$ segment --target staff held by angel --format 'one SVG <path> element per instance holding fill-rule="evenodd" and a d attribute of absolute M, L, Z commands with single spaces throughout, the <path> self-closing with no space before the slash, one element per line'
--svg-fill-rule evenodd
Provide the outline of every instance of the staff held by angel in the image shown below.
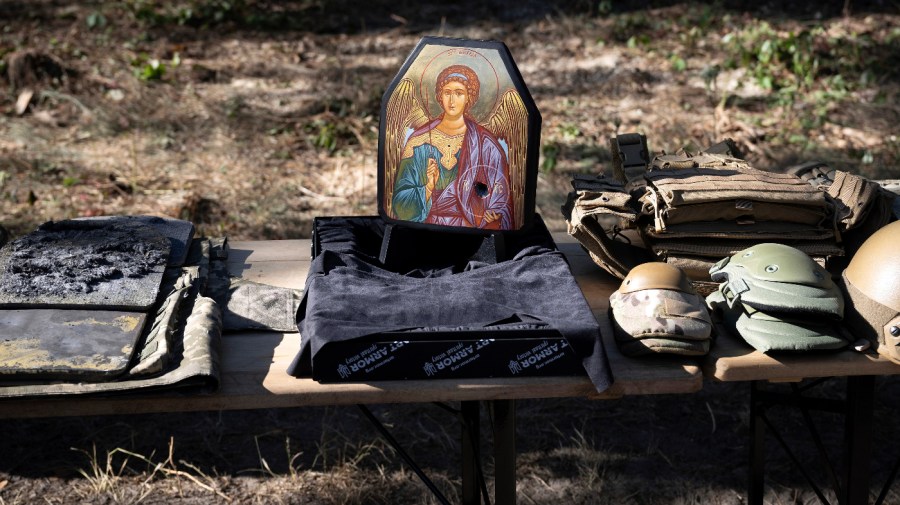
<path fill-rule="evenodd" d="M 482 126 L 470 113 L 478 100 L 481 86 L 478 76 L 470 67 L 460 64 L 447 66 L 438 75 L 434 86 L 435 98 L 443 112 L 436 118 L 428 119 L 413 92 L 414 85 L 410 79 L 403 79 L 395 90 L 388 106 L 388 124 L 394 132 L 386 146 L 386 164 L 389 213 L 395 219 L 439 225 L 499 230 L 516 229 L 521 222 L 525 153 L 527 142 L 527 112 L 521 98 L 514 89 L 507 90 L 493 109 L 486 124 Z"/>

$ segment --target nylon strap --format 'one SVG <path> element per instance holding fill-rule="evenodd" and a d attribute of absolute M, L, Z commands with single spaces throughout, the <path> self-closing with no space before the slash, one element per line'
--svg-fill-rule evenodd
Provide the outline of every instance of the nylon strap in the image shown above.
<path fill-rule="evenodd" d="M 649 163 L 649 152 L 645 135 L 636 133 L 627 133 L 609 139 L 612 158 L 614 177 L 624 184 L 641 179 Z"/>

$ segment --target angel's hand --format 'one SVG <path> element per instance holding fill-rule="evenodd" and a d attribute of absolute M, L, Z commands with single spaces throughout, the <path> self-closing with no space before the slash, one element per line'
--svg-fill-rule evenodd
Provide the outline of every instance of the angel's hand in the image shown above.
<path fill-rule="evenodd" d="M 486 224 L 488 224 L 500 219 L 501 215 L 497 212 L 491 211 L 486 211 L 484 215 L 484 219 Z"/>
<path fill-rule="evenodd" d="M 437 182 L 439 174 L 438 167 L 436 160 L 429 157 L 426 172 L 426 184 L 425 182 L 426 197 L 430 196 L 431 190 L 432 192 Z"/>

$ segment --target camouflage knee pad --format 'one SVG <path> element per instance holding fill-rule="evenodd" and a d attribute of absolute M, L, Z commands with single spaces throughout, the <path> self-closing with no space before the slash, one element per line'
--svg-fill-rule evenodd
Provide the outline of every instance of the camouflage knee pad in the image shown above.
<path fill-rule="evenodd" d="M 610 296 L 610 310 L 617 344 L 624 355 L 637 356 L 655 354 L 706 355 L 710 349 L 712 324 L 702 298 L 695 293 L 683 272 L 677 268 L 664 263 L 654 262 L 639 265 L 631 270 L 618 290 Z"/>

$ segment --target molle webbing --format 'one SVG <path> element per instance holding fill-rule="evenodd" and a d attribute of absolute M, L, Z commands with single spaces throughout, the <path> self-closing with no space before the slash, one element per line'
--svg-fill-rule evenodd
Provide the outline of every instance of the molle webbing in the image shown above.
<path fill-rule="evenodd" d="M 811 161 L 787 168 L 784 172 L 795 175 L 820 190 L 827 190 L 834 180 L 835 174 L 835 169 L 831 169 L 827 164 L 819 161 Z"/>
<path fill-rule="evenodd" d="M 739 165 L 729 166 L 691 168 L 680 170 L 652 170 L 646 174 L 647 181 L 655 187 L 668 205 L 686 205 L 736 199 L 745 199 L 768 202 L 804 204 L 822 208 L 827 206 L 824 194 L 793 175 L 766 172 Z"/>
<path fill-rule="evenodd" d="M 626 134 L 610 139 L 615 180 L 578 175 L 572 183 L 575 189 L 564 207 L 571 235 L 580 241 L 600 266 L 623 279 L 631 266 L 660 259 L 685 269 L 694 281 L 709 279 L 707 265 L 757 243 L 776 242 L 791 245 L 821 262 L 828 257 L 845 255 L 839 227 L 835 217 L 835 198 L 793 173 L 775 173 L 756 169 L 740 158 L 734 143 L 726 140 L 700 153 L 661 154 L 648 161 L 646 138 L 638 134 Z M 621 230 L 637 228 L 646 248 L 615 240 Z M 820 163 L 802 167 L 804 175 L 824 176 L 829 169 Z M 847 187 L 854 194 L 861 193 L 859 184 Z"/>
<path fill-rule="evenodd" d="M 706 242 L 686 240 L 669 240 L 651 243 L 651 247 L 656 254 L 664 258 L 673 255 L 687 255 L 711 258 L 721 258 L 732 255 L 748 247 L 748 241 L 732 240 L 724 239 Z M 831 241 L 796 241 L 787 240 L 780 242 L 802 251 L 811 257 L 821 257 L 842 255 L 843 251 Z"/>
<path fill-rule="evenodd" d="M 723 239 L 734 239 L 751 240 L 759 242 L 763 239 L 772 238 L 779 242 L 786 240 L 829 240 L 833 243 L 834 232 L 830 229 L 800 224 L 777 221 L 742 223 L 724 221 L 698 221 L 669 226 L 660 231 L 649 225 L 641 231 L 651 240 L 658 240 L 682 238 Z"/>
<path fill-rule="evenodd" d="M 814 207 L 802 205 L 756 201 L 744 198 L 736 198 L 728 201 L 711 201 L 707 203 L 665 208 L 661 214 L 665 223 L 669 225 L 707 220 L 711 216 L 715 216 L 720 220 L 739 221 L 745 223 L 760 221 L 777 221 L 786 219 L 792 222 L 813 225 L 820 225 L 828 218 L 824 207 Z"/>
<path fill-rule="evenodd" d="M 875 230 L 888 223 L 890 219 L 890 210 L 894 195 L 884 190 L 876 183 L 865 178 L 842 171 L 835 171 L 834 181 L 828 189 L 828 194 L 839 202 L 837 217 L 842 226 L 842 230 L 851 230 L 860 226 L 870 214 L 874 214 L 879 222 L 874 226 Z"/>

